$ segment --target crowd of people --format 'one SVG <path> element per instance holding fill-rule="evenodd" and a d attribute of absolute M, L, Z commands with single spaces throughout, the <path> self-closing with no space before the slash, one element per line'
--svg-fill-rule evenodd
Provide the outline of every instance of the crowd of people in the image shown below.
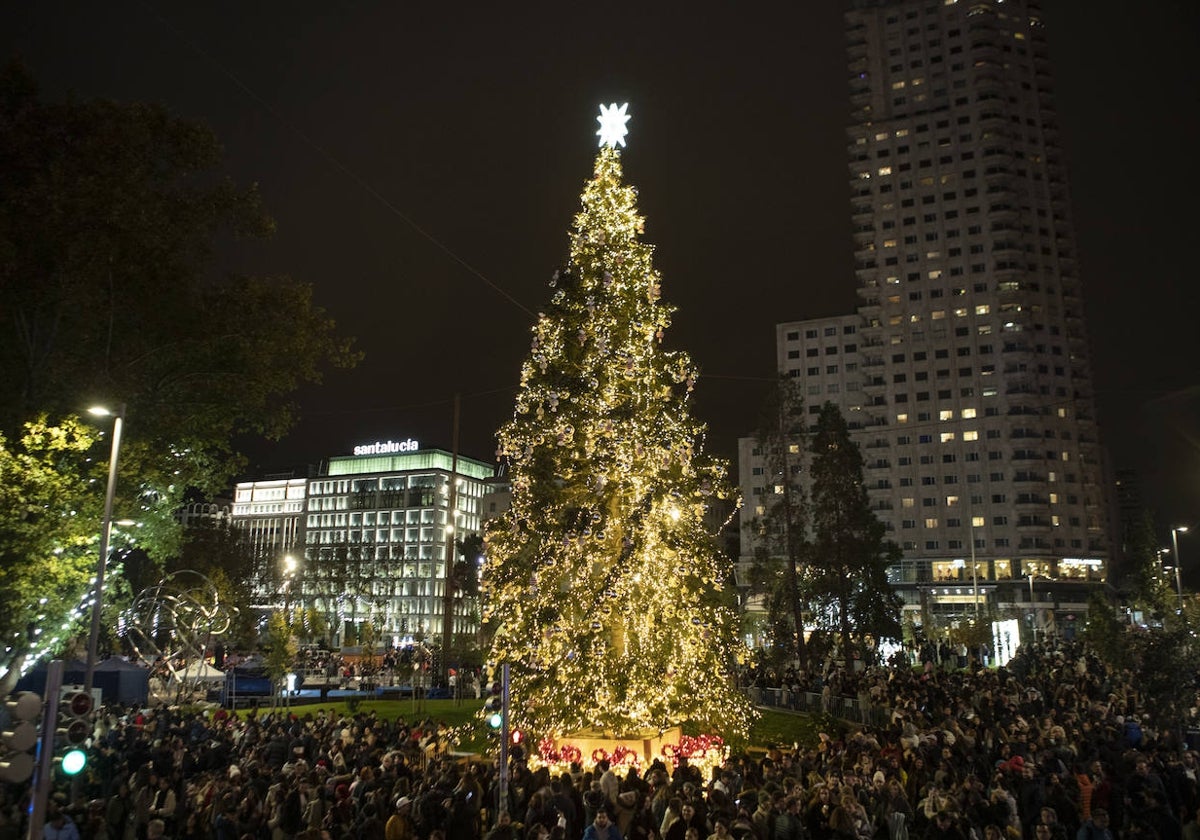
<path fill-rule="evenodd" d="M 778 679 L 794 691 L 808 690 L 817 679 L 840 696 L 865 698 L 890 712 L 881 724 L 830 729 L 813 745 L 736 753 L 706 776 L 686 763 L 658 759 L 645 766 L 538 768 L 518 754 L 511 767 L 502 801 L 496 763 L 451 753 L 448 728 L 430 719 L 386 720 L 370 712 L 341 717 L 319 708 L 236 716 L 223 710 L 187 714 L 175 709 L 107 709 L 98 720 L 90 771 L 73 801 L 65 790 L 55 794 L 47 818 L 44 840 L 476 840 L 580 840 L 737 840 L 977 838 L 981 840 L 1092 840 L 1121 837 L 1200 839 L 1198 762 L 1176 729 L 1160 728 L 1146 714 L 1138 688 L 1078 644 L 1024 653 L 1012 668 L 881 667 L 811 676 L 792 671 Z M 18 787 L 6 786 L 0 805 L 0 840 L 18 837 L 26 807 Z"/>

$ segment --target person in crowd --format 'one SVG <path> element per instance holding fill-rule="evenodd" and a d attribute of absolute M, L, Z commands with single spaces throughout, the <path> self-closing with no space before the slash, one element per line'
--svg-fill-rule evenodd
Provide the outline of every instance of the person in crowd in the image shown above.
<path fill-rule="evenodd" d="M 602 809 L 597 812 L 592 823 L 585 830 L 582 840 L 623 840 L 618 828 L 610 819 L 607 810 Z"/>
<path fill-rule="evenodd" d="M 536 754 L 512 761 L 506 802 L 500 802 L 496 765 L 461 766 L 448 753 L 447 726 L 429 718 L 385 720 L 373 711 L 342 715 L 311 707 L 247 715 L 106 707 L 97 730 L 104 772 L 85 779 L 76 801 L 55 800 L 43 840 L 121 840 L 150 840 L 161 819 L 167 840 L 289 840 L 431 840 L 440 832 L 456 840 L 539 838 L 578 840 L 586 833 L 637 840 L 686 839 L 690 829 L 702 839 L 775 840 L 798 836 L 797 821 L 809 838 L 981 837 L 1016 840 L 1199 835 L 1200 823 L 1179 817 L 1200 813 L 1200 765 L 1179 739 L 1179 728 L 1159 723 L 1127 673 L 1110 668 L 1081 643 L 1061 643 L 1025 649 L 1004 668 L 960 667 L 929 645 L 916 645 L 889 666 L 788 668 L 751 675 L 750 685 L 787 687 L 787 703 L 818 709 L 827 691 L 834 709 L 869 698 L 869 713 L 854 712 L 855 728 L 827 729 L 815 745 L 772 750 L 765 755 L 731 754 L 722 765 L 699 767 L 658 757 L 632 766 L 542 766 Z M 0 824 L 20 823 L 22 812 L 12 800 Z M 1195 700 L 1180 716 L 1200 717 L 1200 703 Z"/>
<path fill-rule="evenodd" d="M 1114 840 L 1114 836 L 1109 827 L 1109 814 L 1104 808 L 1093 808 L 1090 817 L 1081 825 L 1076 834 L 1075 840 Z M 1200 832 L 1197 832 L 1197 840 L 1200 840 Z"/>

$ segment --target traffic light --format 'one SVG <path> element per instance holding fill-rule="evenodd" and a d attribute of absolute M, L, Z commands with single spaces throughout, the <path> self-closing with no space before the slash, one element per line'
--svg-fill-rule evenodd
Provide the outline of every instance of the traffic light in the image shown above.
<path fill-rule="evenodd" d="M 66 687 L 63 691 L 59 706 L 57 735 L 65 749 L 61 757 L 61 767 L 64 774 L 73 776 L 85 769 L 87 762 L 86 742 L 92 733 L 93 725 L 90 716 L 93 706 L 92 698 L 90 694 L 76 687 Z"/>
<path fill-rule="evenodd" d="M 494 731 L 499 731 L 503 723 L 503 686 L 500 681 L 496 681 L 491 684 L 488 698 L 485 704 L 485 715 L 489 728 Z"/>
<path fill-rule="evenodd" d="M 42 711 L 42 699 L 38 694 L 31 692 L 22 692 L 6 698 L 4 703 L 8 716 L 8 723 L 0 734 L 0 780 L 19 783 L 28 780 L 33 773 L 38 736 L 37 720 Z"/>

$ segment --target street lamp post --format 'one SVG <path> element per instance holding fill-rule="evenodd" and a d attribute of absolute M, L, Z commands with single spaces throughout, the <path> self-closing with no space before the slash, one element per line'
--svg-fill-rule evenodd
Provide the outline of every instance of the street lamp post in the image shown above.
<path fill-rule="evenodd" d="M 99 554 L 95 579 L 85 675 L 84 690 L 90 695 L 93 687 L 102 610 L 104 578 L 108 558 L 119 453 L 125 408 L 124 404 L 115 412 L 100 406 L 89 408 L 89 413 L 98 416 L 114 416 L 108 478 L 102 523 Z"/>
<path fill-rule="evenodd" d="M 1033 638 L 1033 642 L 1036 646 L 1037 638 L 1037 624 L 1036 609 L 1034 605 L 1034 580 L 1037 574 L 1031 571 L 1028 576 L 1030 599 L 1030 622 Z"/>
<path fill-rule="evenodd" d="M 1171 530 L 1177 591 L 1180 612 L 1182 613 L 1183 607 L 1182 572 L 1182 564 L 1178 546 L 1178 534 L 1188 532 L 1188 526 L 1173 526 Z"/>
<path fill-rule="evenodd" d="M 284 611 L 290 623 L 290 613 L 291 591 L 297 566 L 297 562 L 294 556 L 290 554 L 284 556 L 283 562 L 285 575 L 282 587 L 284 596 Z"/>

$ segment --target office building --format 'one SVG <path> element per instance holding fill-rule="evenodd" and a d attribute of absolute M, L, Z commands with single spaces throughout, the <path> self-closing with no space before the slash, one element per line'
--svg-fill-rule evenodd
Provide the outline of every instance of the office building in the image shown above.
<path fill-rule="evenodd" d="M 454 592 L 446 599 L 447 568 L 459 560 L 454 541 L 480 531 L 480 501 L 494 467 L 484 462 L 459 455 L 455 474 L 452 454 L 438 449 L 421 449 L 416 441 L 374 443 L 356 447 L 353 455 L 331 457 L 318 476 L 307 479 L 248 482 L 237 485 L 233 513 L 234 522 L 247 529 L 266 560 L 254 588 L 269 608 L 314 609 L 322 615 L 336 642 L 354 639 L 367 621 L 387 644 L 404 644 L 423 639 L 440 640 L 447 607 L 455 634 L 470 634 L 479 630 L 478 598 L 469 592 Z M 450 517 L 452 491 L 454 516 Z"/>
<path fill-rule="evenodd" d="M 841 406 L 862 449 L 871 502 L 905 555 L 891 576 L 906 600 L 924 619 L 971 610 L 978 597 L 995 610 L 1023 613 L 1049 631 L 1081 614 L 1090 588 L 1104 579 L 1110 551 L 1106 490 L 1065 165 L 1062 158 L 1045 31 L 1034 0 L 854 0 L 845 16 L 851 108 L 848 141 L 852 219 L 859 304 L 853 342 L 834 319 L 781 324 L 778 337 L 780 368 L 799 378 L 810 406 L 829 400 Z"/>

